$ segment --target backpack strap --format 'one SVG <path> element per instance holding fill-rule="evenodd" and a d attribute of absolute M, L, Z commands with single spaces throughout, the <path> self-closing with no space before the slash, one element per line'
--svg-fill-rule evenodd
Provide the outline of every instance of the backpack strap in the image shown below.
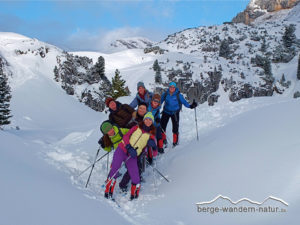
<path fill-rule="evenodd" d="M 177 94 L 176 97 L 177 95 L 177 99 L 180 109 L 179 107 L 179 111 L 182 111 L 182 103 L 180 99 L 180 92 L 179 90 Z"/>
<path fill-rule="evenodd" d="M 114 124 L 112 125 L 115 126 L 116 126 L 119 132 L 119 134 L 123 140 L 123 134 L 119 126 L 120 125 Z"/>
<path fill-rule="evenodd" d="M 117 124 L 113 124 L 113 126 L 117 127 L 119 135 L 120 135 L 120 139 L 115 141 L 116 142 L 112 142 L 113 146 L 114 145 L 119 142 L 122 141 L 123 137 L 123 134 L 120 128 Z"/>
<path fill-rule="evenodd" d="M 182 109 L 182 103 L 180 99 L 180 94 L 181 94 L 179 90 L 176 95 L 179 106 L 179 110 L 177 111 L 181 111 Z M 161 98 L 161 101 L 165 101 L 166 98 L 167 92 L 168 91 L 164 92 Z M 164 103 L 164 108 L 165 106 L 165 102 Z"/>
<path fill-rule="evenodd" d="M 154 120 L 156 118 L 159 113 L 160 109 L 159 111 L 158 109 L 154 115 Z"/>
<path fill-rule="evenodd" d="M 164 102 L 164 104 L 163 102 L 164 106 L 163 109 L 161 113 L 164 111 L 166 103 L 165 103 L 167 92 L 166 90 L 162 95 L 161 98 L 161 102 L 165 101 Z"/>
<path fill-rule="evenodd" d="M 162 94 L 161 98 L 161 102 L 165 100 L 166 99 L 167 91 L 166 91 Z"/>
<path fill-rule="evenodd" d="M 137 100 L 138 106 L 141 102 L 141 101 L 138 97 L 136 98 Z"/>

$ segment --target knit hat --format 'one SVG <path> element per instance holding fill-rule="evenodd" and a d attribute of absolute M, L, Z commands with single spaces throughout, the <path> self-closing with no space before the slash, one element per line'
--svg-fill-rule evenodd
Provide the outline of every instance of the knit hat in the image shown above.
<path fill-rule="evenodd" d="M 143 102 L 140 102 L 138 105 L 138 107 L 142 105 L 143 105 L 147 108 L 148 107 L 147 103 Z"/>
<path fill-rule="evenodd" d="M 113 127 L 113 126 L 109 121 L 105 121 L 101 124 L 100 129 L 101 131 L 104 135 L 108 133 Z"/>
<path fill-rule="evenodd" d="M 169 85 L 169 87 L 172 86 L 176 87 L 176 83 L 174 82 L 170 82 Z"/>
<path fill-rule="evenodd" d="M 137 88 L 138 91 L 139 87 L 143 87 L 145 90 L 145 87 L 144 83 L 140 81 L 139 83 L 138 81 Z"/>
<path fill-rule="evenodd" d="M 106 106 L 109 107 L 109 103 L 112 101 L 114 101 L 116 100 L 110 97 L 107 97 L 105 101 Z"/>
<path fill-rule="evenodd" d="M 151 119 L 153 123 L 154 119 L 152 112 L 147 112 L 149 113 L 146 113 L 143 119 L 143 121 L 146 119 Z"/>

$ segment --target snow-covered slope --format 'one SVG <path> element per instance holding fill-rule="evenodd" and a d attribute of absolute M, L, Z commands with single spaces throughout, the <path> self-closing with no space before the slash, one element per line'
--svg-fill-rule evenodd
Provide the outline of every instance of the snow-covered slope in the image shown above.
<path fill-rule="evenodd" d="M 145 70 L 149 70 L 147 66 L 143 66 L 144 63 L 153 62 L 155 58 L 153 55 L 150 55 L 144 54 L 143 49 L 133 49 L 129 50 L 125 50 L 110 54 L 101 53 L 97 52 L 73 52 L 71 53 L 80 56 L 86 56 L 90 58 L 95 62 L 96 62 L 99 56 L 103 56 L 105 59 L 105 69 L 109 78 L 113 73 L 114 75 L 115 70 L 118 69 L 122 72 L 124 68 L 125 69 L 133 67 L 133 68 L 138 67 L 144 67 Z"/>
<path fill-rule="evenodd" d="M 49 79 L 53 79 L 53 74 L 48 72 L 53 70 L 53 69 L 56 64 L 56 56 L 62 53 L 62 51 L 54 46 L 41 42 L 36 39 L 32 39 L 15 33 L 10 33 L 0 32 L 0 56 L 4 57 L 9 63 L 9 68 L 8 68 L 13 75 L 13 81 L 10 83 L 13 89 L 23 85 L 26 81 L 37 78 L 40 74 L 44 77 Z M 46 70 L 45 74 L 42 70 Z"/>
<path fill-rule="evenodd" d="M 57 118 L 53 127 L 43 126 L 39 129 L 28 129 L 24 124 L 20 131 L 8 130 L 1 133 L 1 174 L 2 198 L 1 211 L 6 213 L 0 220 L 0 224 L 24 224 L 24 222 L 32 224 L 98 224 L 100 220 L 112 224 L 128 223 L 135 224 L 199 224 L 199 222 L 213 224 L 280 224 L 287 221 L 292 225 L 296 225 L 300 197 L 297 190 L 299 189 L 298 136 L 300 101 L 281 97 L 273 98 L 254 98 L 232 103 L 220 104 L 214 107 L 202 106 L 197 109 L 198 125 L 200 134 L 199 142 L 196 141 L 194 117 L 189 109 L 184 109 L 181 115 L 180 132 L 180 145 L 174 149 L 168 149 L 165 154 L 156 161 L 156 167 L 172 181 L 167 183 L 149 167 L 145 173 L 140 198 L 136 201 L 128 201 L 129 196 L 120 195 L 117 187 L 116 198 L 121 207 L 104 199 L 102 185 L 106 178 L 106 160 L 97 164 L 88 189 L 84 189 L 88 173 L 76 177 L 80 172 L 89 165 L 96 151 L 99 134 L 96 124 L 105 119 L 104 115 L 94 116 L 92 112 L 87 112 L 71 126 L 61 125 L 62 119 Z M 229 197 L 235 201 L 245 197 L 257 201 L 262 201 L 270 195 L 280 198 L 289 203 L 288 212 L 283 214 L 258 213 L 250 214 L 229 214 L 224 213 L 214 214 L 197 212 L 196 202 L 209 201 L 220 194 Z M 45 120 L 52 116 L 43 108 L 40 113 Z M 46 165 L 43 159 L 58 168 L 63 174 Z M 219 207 L 231 205 L 219 201 L 214 205 Z M 82 105 L 70 98 L 74 108 Z M 11 218 L 14 212 L 19 212 L 20 217 Z M 270 202 L 270 206 L 286 207 Z M 131 98 L 124 98 L 121 102 L 129 102 Z M 170 137 L 171 131 L 170 125 L 167 132 Z M 45 217 L 50 219 L 44 223 Z M 88 117 L 95 122 L 89 122 Z M 71 180 L 74 186 L 69 185 Z"/>
<path fill-rule="evenodd" d="M 97 147 L 98 129 L 99 121 L 104 117 L 80 103 L 66 94 L 53 80 L 53 67 L 58 50 L 49 45 L 16 34 L 0 33 L 0 55 L 6 59 L 13 77 L 9 77 L 12 88 L 12 95 L 11 108 L 13 116 L 12 123 L 5 131 L 1 131 L 0 136 L 1 149 L 0 154 L 0 184 L 1 188 L 0 195 L 1 200 L 0 207 L 1 215 L 0 224 L 98 224 L 100 212 L 103 222 L 116 224 L 125 223 L 124 219 L 110 209 L 106 203 L 100 203 L 84 196 L 84 193 L 76 189 L 73 185 L 67 174 L 61 173 L 48 163 L 48 151 L 53 151 L 50 144 L 66 137 L 72 137 L 74 144 L 78 143 L 74 138 L 86 134 L 81 140 L 90 140 L 90 144 L 85 145 L 81 158 L 88 164 L 90 156 Z M 50 50 L 43 59 L 39 54 L 40 49 L 44 47 Z M 28 51 L 25 54 L 18 55 L 14 50 Z M 12 129 L 17 125 L 21 130 Z M 69 157 L 74 153 L 68 153 Z"/>
<path fill-rule="evenodd" d="M 90 224 L 97 224 L 101 223 L 112 224 L 129 224 L 117 213 L 111 210 L 108 204 L 104 204 L 89 198 L 81 191 L 75 188 L 66 174 L 62 173 L 41 159 L 42 150 L 40 144 L 36 144 L 27 138 L 34 132 L 39 133 L 37 130 L 32 131 L 22 131 L 18 132 L 10 131 L 0 133 L 0 141 L 1 145 L 0 158 L 0 184 L 1 188 L 0 195 L 1 200 L 0 207 L 1 215 L 0 220 L 0 224 L 6 225 L 10 224 L 15 225 L 20 225 L 29 224 L 36 225 L 41 224 L 45 225 Z M 40 112 L 45 114 L 45 111 Z"/>
<path fill-rule="evenodd" d="M 159 165 L 172 181 L 172 185 L 164 182 L 159 188 L 159 193 L 163 194 L 165 197 L 155 201 L 144 210 L 157 218 L 163 224 L 171 223 L 196 224 L 280 224 L 284 223 L 297 224 L 298 218 L 297 209 L 300 205 L 300 196 L 297 190 L 300 186 L 299 179 L 299 158 L 297 130 L 300 125 L 297 118 L 300 111 L 300 101 L 293 101 L 274 104 L 246 112 L 230 120 L 226 120 L 227 124 L 223 127 L 200 136 L 199 142 L 195 141 L 185 142 L 168 155 Z M 213 200 L 219 194 L 228 196 L 235 201 L 246 198 L 261 202 L 270 195 L 280 197 L 289 203 L 287 214 L 250 214 L 244 213 L 228 214 L 220 212 L 213 215 L 209 213 L 199 213 L 194 203 Z M 211 205 L 220 207 L 228 204 L 222 201 Z M 202 116 L 200 123 L 207 121 L 207 117 Z M 195 133 L 190 129 L 189 134 L 195 138 Z M 257 104 L 250 100 L 249 104 Z M 223 108 L 222 113 L 228 111 Z M 162 214 L 160 209 L 165 209 Z M 232 104 L 232 108 L 238 105 Z M 244 203 L 237 206 L 245 206 Z M 221 114 L 215 117 L 220 118 Z"/>
<path fill-rule="evenodd" d="M 130 37 L 132 38 L 127 38 L 119 39 L 111 43 L 110 46 L 111 51 L 114 52 L 130 49 L 143 49 L 149 47 L 153 47 L 151 46 L 155 43 L 146 38 L 140 37 Z"/>

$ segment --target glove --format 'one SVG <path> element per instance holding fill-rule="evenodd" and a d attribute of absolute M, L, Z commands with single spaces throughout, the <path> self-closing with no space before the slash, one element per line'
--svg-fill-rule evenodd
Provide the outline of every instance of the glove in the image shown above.
<path fill-rule="evenodd" d="M 101 137 L 98 142 L 99 145 L 103 148 L 105 148 L 103 137 Z"/>
<path fill-rule="evenodd" d="M 160 123 L 161 120 L 158 116 L 155 120 L 156 123 Z"/>
<path fill-rule="evenodd" d="M 147 144 L 148 146 L 152 148 L 152 150 L 157 150 L 157 146 L 154 140 L 150 138 Z"/>
<path fill-rule="evenodd" d="M 135 149 L 129 144 L 127 144 L 126 147 L 128 154 L 133 158 L 137 157 L 137 153 L 136 149 Z"/>
<path fill-rule="evenodd" d="M 195 109 L 193 108 L 197 107 L 198 104 L 194 101 L 193 102 L 190 106 L 191 109 Z"/>

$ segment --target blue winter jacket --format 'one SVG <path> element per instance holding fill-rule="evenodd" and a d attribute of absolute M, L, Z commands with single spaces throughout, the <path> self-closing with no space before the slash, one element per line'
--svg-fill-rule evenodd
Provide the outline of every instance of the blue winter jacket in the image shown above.
<path fill-rule="evenodd" d="M 181 93 L 180 94 L 178 88 L 176 88 L 174 93 L 171 96 L 169 90 L 169 89 L 162 95 L 161 106 L 165 101 L 164 109 L 163 107 L 163 112 L 168 113 L 166 114 L 172 115 L 178 111 L 180 110 L 180 103 L 186 106 L 184 107 L 190 108 L 190 104 L 186 101 Z M 179 98 L 180 102 L 181 103 L 178 102 L 177 93 L 179 93 Z"/>
<path fill-rule="evenodd" d="M 136 96 L 130 104 L 131 107 L 135 109 L 138 105 L 138 104 L 143 102 L 147 104 L 149 106 L 153 95 L 152 93 L 146 90 L 145 95 L 145 100 L 142 99 L 139 95 L 139 93 L 136 94 Z"/>
<path fill-rule="evenodd" d="M 151 105 L 151 103 L 148 107 L 147 111 L 149 112 L 153 112 L 152 113 L 154 117 L 154 121 L 153 123 L 155 127 L 157 127 L 160 125 L 155 122 L 155 119 L 159 118 L 160 120 L 160 111 L 161 107 L 160 104 L 157 108 L 153 109 Z"/>

